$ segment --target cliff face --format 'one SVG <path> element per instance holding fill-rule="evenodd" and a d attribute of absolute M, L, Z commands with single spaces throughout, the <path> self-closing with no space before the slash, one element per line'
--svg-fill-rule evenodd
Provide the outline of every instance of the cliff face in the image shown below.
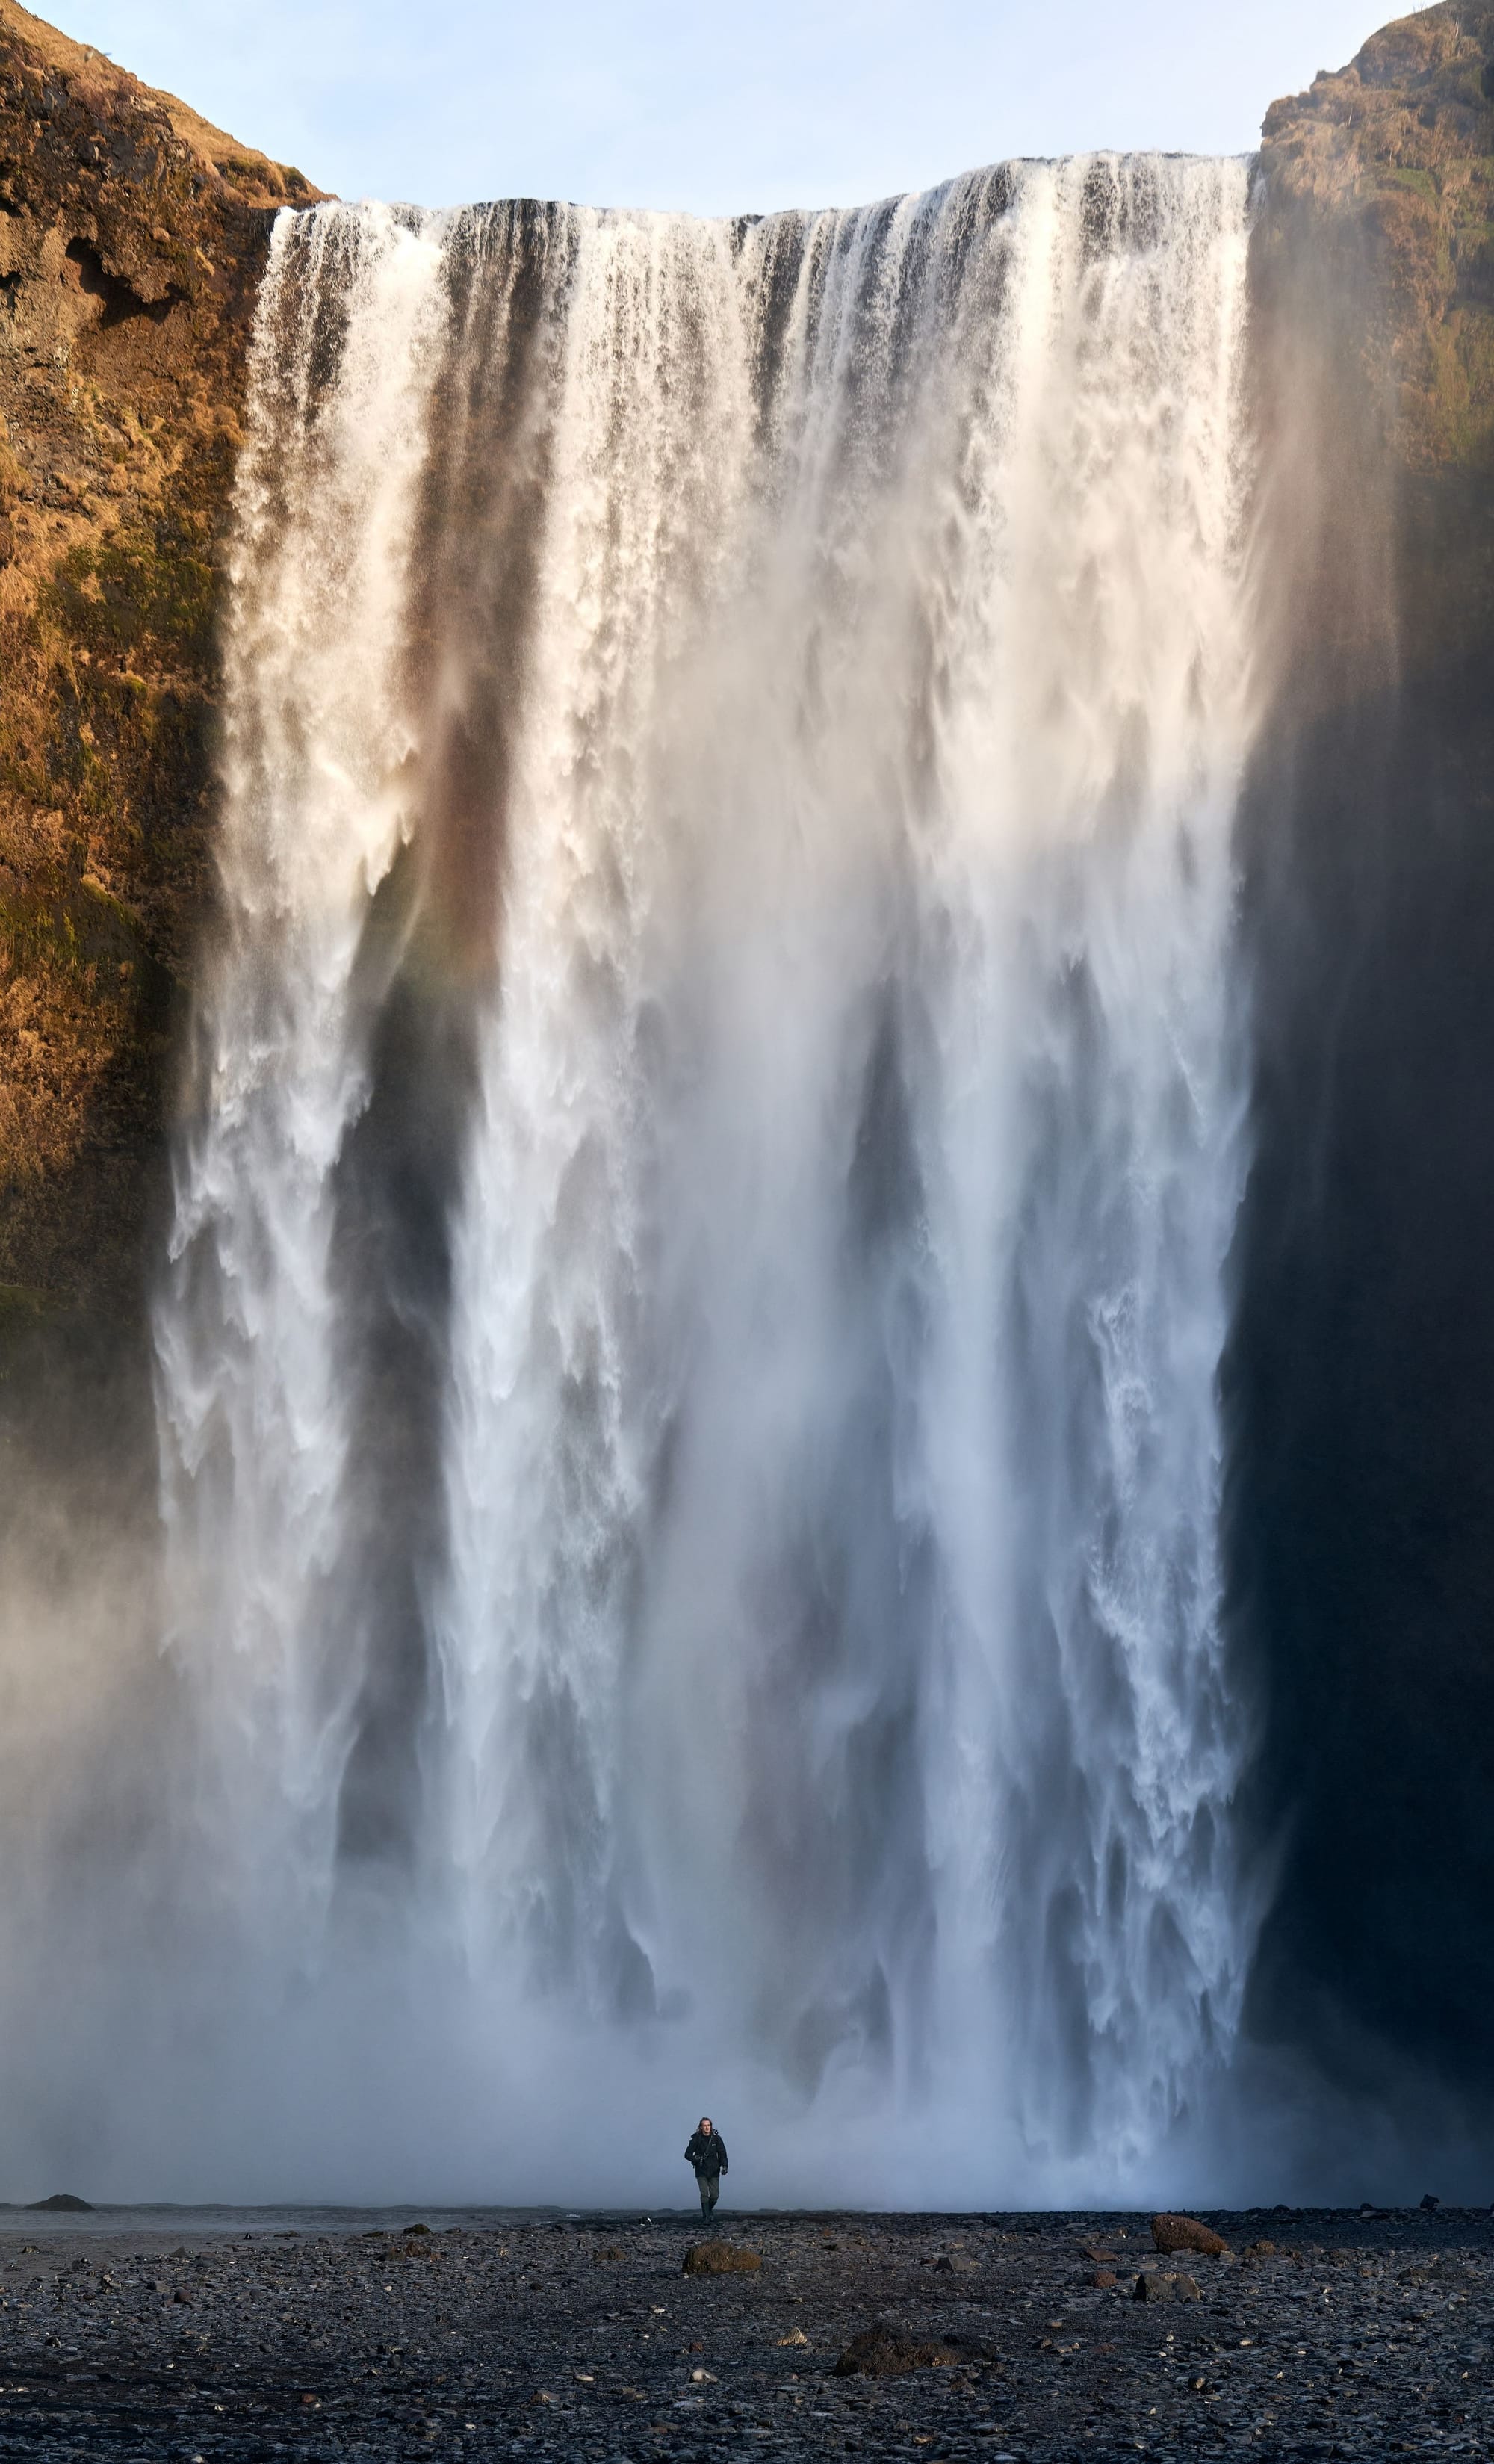
<path fill-rule="evenodd" d="M 201 906 L 209 804 L 223 550 L 254 291 L 275 209 L 317 195 L 302 178 L 235 142 L 12 5 L 0 0 L 0 1341 L 31 1321 L 109 1319 L 132 1312 L 161 1151 L 166 1032 Z"/>
<path fill-rule="evenodd" d="M 1320 75 L 1308 94 L 1275 103 L 1265 115 L 1260 162 L 1266 200 L 1257 249 L 1257 290 L 1268 309 L 1292 291 L 1315 293 L 1319 346 L 1330 337 L 1337 380 L 1352 388 L 1353 413 L 1393 478 L 1396 532 L 1397 657 L 1402 671 L 1423 671 L 1466 647 L 1470 629 L 1494 622 L 1494 7 L 1436 7 L 1382 29 L 1339 75 Z"/>
<path fill-rule="evenodd" d="M 1267 456 L 1262 567 L 1279 661 L 1243 831 L 1255 1001 L 1254 1169 L 1237 1252 L 1239 1303 L 1228 1374 L 1232 1607 L 1242 1650 L 1267 1673 L 1268 1726 L 1258 1813 L 1284 1862 L 1256 1982 L 1256 2021 L 1383 2086 L 1387 2055 L 1415 2057 L 1432 2079 L 1485 2093 L 1491 2066 L 1494 1746 L 1494 9 L 1439 7 L 1384 29 L 1347 69 L 1266 115 L 1256 257 L 1259 359 Z"/>

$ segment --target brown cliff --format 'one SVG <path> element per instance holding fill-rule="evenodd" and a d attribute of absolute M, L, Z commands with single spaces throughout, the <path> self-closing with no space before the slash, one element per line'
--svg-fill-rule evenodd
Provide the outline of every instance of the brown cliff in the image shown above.
<path fill-rule="evenodd" d="M 298 172 L 276 165 L 13 5 L 0 0 L 0 1333 L 34 1318 L 131 1309 L 161 1147 L 164 1049 L 205 882 L 223 550 L 254 291 L 275 209 L 317 196 Z"/>
<path fill-rule="evenodd" d="M 1470 634 L 1494 627 L 1494 6 L 1438 6 L 1384 27 L 1341 73 L 1319 75 L 1308 93 L 1274 103 L 1265 116 L 1260 163 L 1265 202 L 1257 233 L 1255 279 L 1262 306 L 1286 308 L 1298 353 L 1316 348 L 1338 404 L 1319 429 L 1348 520 L 1362 532 L 1379 491 L 1394 538 L 1397 662 L 1422 668 L 1465 649 Z"/>

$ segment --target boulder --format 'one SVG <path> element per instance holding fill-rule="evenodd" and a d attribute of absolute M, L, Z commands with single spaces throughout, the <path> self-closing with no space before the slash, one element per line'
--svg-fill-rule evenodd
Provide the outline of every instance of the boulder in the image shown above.
<path fill-rule="evenodd" d="M 884 2321 L 878 2321 L 853 2339 L 835 2363 L 835 2376 L 864 2375 L 874 2376 L 901 2374 L 922 2367 L 953 2366 L 960 2357 L 946 2343 L 914 2341 L 903 2331 Z"/>
<path fill-rule="evenodd" d="M 741 2272 L 759 2272 L 762 2265 L 761 2255 L 744 2246 L 718 2242 L 710 2242 L 691 2247 L 686 2253 L 682 2271 L 691 2277 Z"/>
<path fill-rule="evenodd" d="M 1135 2284 L 1133 2298 L 1138 2300 L 1158 2301 L 1198 2300 L 1201 2297 L 1197 2280 L 1185 2274 L 1148 2269 L 1139 2275 Z"/>
<path fill-rule="evenodd" d="M 1197 2219 L 1181 2214 L 1160 2213 L 1152 2218 L 1153 2242 L 1159 2253 L 1168 2254 L 1183 2251 L 1202 2255 L 1220 2256 L 1229 2255 L 1229 2246 L 1220 2235 Z"/>

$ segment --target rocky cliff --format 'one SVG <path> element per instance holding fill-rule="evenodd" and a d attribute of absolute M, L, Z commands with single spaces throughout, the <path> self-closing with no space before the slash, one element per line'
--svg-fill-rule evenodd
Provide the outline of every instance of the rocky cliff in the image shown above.
<path fill-rule="evenodd" d="M 0 0 L 0 1337 L 36 1320 L 115 1319 L 138 1308 L 143 1239 L 159 1177 L 168 1028 L 202 906 L 209 819 L 223 549 L 254 290 L 274 210 L 317 195 L 298 172 L 274 164 L 12 5 Z"/>
<path fill-rule="evenodd" d="M 1387 2062 L 1417 2059 L 1428 2093 L 1391 2100 L 1430 2124 L 1442 2092 L 1487 2093 L 1494 1969 L 1487 1916 L 1494 1886 L 1494 8 L 1431 9 L 1376 33 L 1350 67 L 1267 113 L 1255 250 L 1258 360 L 1267 452 L 1260 565 L 1278 656 L 1243 832 L 1255 997 L 1254 1168 L 1237 1251 L 1238 1309 L 1228 1367 L 1230 1558 L 1236 1635 L 1268 1704 L 1259 1812 L 1280 1869 L 1255 1990 L 1262 2033 L 1319 2046 L 1335 2075 L 1384 2090 Z"/>
<path fill-rule="evenodd" d="M 1319 75 L 1308 94 L 1274 103 L 1264 118 L 1260 164 L 1263 202 L 1255 249 L 1258 313 L 1277 322 L 1275 345 L 1331 354 L 1341 399 L 1318 442 L 1336 461 L 1337 511 L 1362 529 L 1380 491 L 1363 492 L 1372 459 L 1380 459 L 1394 498 L 1397 664 L 1423 672 L 1465 647 L 1470 626 L 1488 627 L 1494 612 L 1494 8 L 1437 6 L 1384 28 L 1342 73 Z M 1348 485 L 1342 448 L 1353 431 L 1352 480 Z"/>

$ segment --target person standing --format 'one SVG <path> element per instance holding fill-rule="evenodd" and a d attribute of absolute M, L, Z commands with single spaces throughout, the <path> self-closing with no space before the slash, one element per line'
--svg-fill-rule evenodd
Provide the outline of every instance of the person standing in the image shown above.
<path fill-rule="evenodd" d="M 686 2148 L 686 2160 L 692 2164 L 696 2177 L 703 2220 L 710 2221 L 718 2197 L 720 2176 L 729 2169 L 727 2152 L 723 2142 L 709 2117 L 702 2117 Z"/>

